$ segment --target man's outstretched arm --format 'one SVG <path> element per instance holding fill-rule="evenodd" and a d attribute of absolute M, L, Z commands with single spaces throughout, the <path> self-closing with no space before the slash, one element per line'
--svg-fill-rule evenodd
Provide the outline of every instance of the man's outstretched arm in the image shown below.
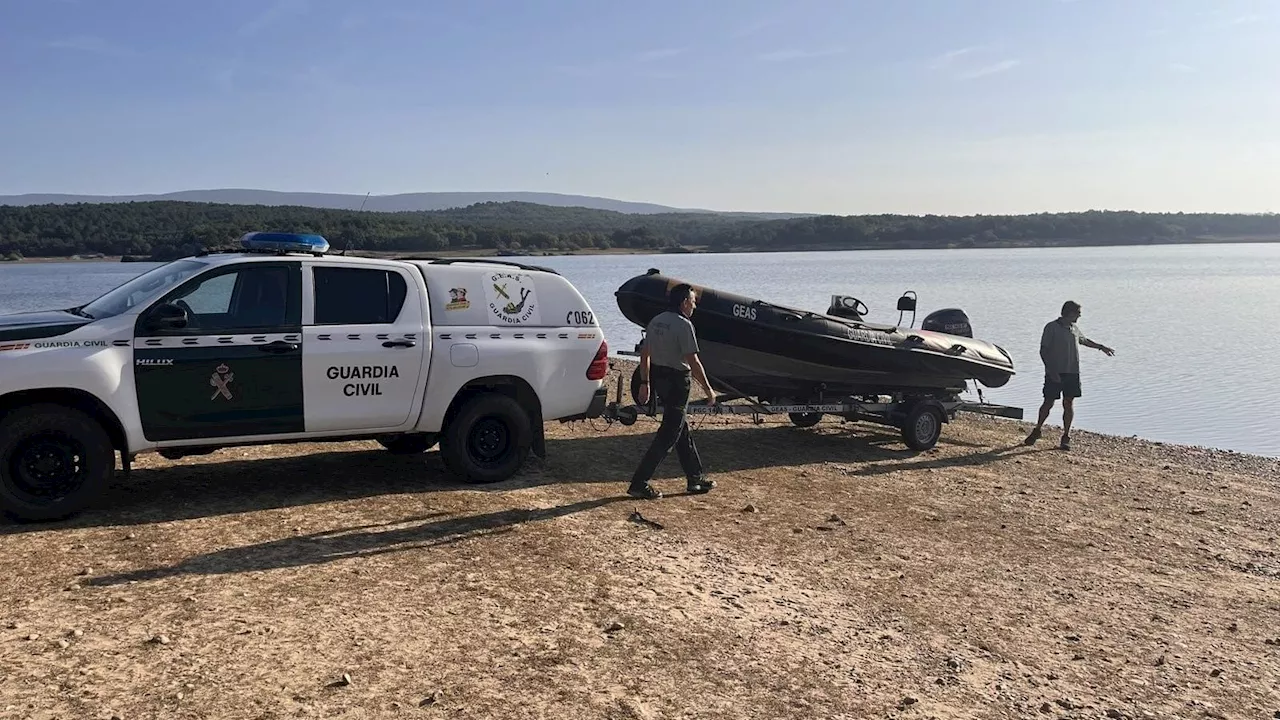
<path fill-rule="evenodd" d="M 1080 340 L 1080 344 L 1084 346 L 1099 350 L 1110 356 L 1114 355 L 1115 351 L 1109 347 L 1091 340 L 1086 337 L 1082 337 Z"/>

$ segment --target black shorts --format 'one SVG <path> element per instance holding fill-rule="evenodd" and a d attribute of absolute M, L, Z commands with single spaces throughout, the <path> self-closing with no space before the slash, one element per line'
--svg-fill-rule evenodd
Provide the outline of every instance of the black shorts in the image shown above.
<path fill-rule="evenodd" d="M 1082 393 L 1079 374 L 1059 373 L 1059 382 L 1054 382 L 1046 374 L 1043 390 L 1043 394 L 1046 399 L 1057 399 L 1061 397 L 1069 397 L 1073 398 L 1080 397 Z"/>

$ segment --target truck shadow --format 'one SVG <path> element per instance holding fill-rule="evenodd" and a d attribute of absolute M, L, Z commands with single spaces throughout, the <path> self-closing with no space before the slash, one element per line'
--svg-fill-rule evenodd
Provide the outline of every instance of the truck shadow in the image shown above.
<path fill-rule="evenodd" d="M 378 448 L 323 452 L 305 455 L 246 460 L 221 460 L 219 454 L 159 467 L 135 468 L 127 479 L 121 474 L 93 508 L 65 521 L 46 523 L 17 523 L 0 520 L 0 535 L 89 527 L 132 526 L 400 494 L 416 494 L 459 490 L 501 492 L 537 486 L 571 483 L 603 483 L 624 486 L 653 437 L 651 433 L 548 438 L 546 460 L 531 457 L 519 475 L 508 481 L 490 485 L 472 485 L 457 480 L 446 471 L 437 451 L 415 456 L 397 456 Z M 1011 448 L 999 449 L 949 442 L 945 435 L 939 447 L 959 446 L 976 450 L 958 456 L 942 451 L 914 452 L 905 448 L 896 432 L 860 426 L 857 432 L 841 428 L 819 432 L 782 425 L 694 430 L 694 438 L 709 474 L 820 463 L 875 463 L 873 472 L 976 464 L 1006 459 Z M 658 468 L 655 480 L 683 478 L 674 451 Z"/>
<path fill-rule="evenodd" d="M 517 509 L 444 518 L 442 512 L 385 524 L 294 536 L 257 544 L 228 548 L 190 557 L 176 564 L 92 578 L 84 584 L 99 587 L 158 580 L 183 575 L 222 575 L 316 565 L 352 558 L 361 558 L 390 553 L 425 549 L 504 534 L 521 525 L 546 521 L 576 513 L 587 511 L 630 498 L 620 495 L 540 509 Z"/>

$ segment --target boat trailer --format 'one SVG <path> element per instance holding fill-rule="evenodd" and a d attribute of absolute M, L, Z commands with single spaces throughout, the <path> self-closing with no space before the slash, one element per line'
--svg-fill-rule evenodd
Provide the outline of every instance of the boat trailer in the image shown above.
<path fill-rule="evenodd" d="M 864 398 L 847 397 L 813 403 L 783 404 L 768 404 L 739 392 L 717 395 L 717 405 L 713 406 L 702 400 L 692 401 L 686 406 L 689 415 L 750 415 L 755 425 L 764 424 L 763 416 L 786 414 L 791 423 L 799 427 L 811 427 L 818 424 L 825 415 L 839 416 L 846 421 L 862 421 L 901 429 L 903 442 L 913 450 L 921 451 L 933 448 L 940 438 L 943 424 L 952 420 L 958 412 L 963 412 L 1021 420 L 1024 414 L 1022 408 L 983 402 L 965 401 L 953 395 L 941 396 L 880 396 L 874 401 Z M 603 417 L 607 421 L 616 421 L 626 426 L 633 425 L 641 415 L 655 418 L 663 413 L 654 398 L 642 406 L 637 404 L 623 405 L 623 379 L 619 376 L 614 401 L 607 404 Z M 712 385 L 732 389 L 723 382 L 709 376 Z M 738 400 L 746 401 L 742 404 L 726 404 Z M 639 355 L 621 351 L 619 355 Z"/>

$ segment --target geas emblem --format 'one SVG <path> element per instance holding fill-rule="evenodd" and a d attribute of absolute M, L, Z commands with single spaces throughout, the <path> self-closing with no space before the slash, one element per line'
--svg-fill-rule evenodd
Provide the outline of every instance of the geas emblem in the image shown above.
<path fill-rule="evenodd" d="M 491 324 L 520 325 L 541 325 L 539 307 L 533 277 L 525 274 L 495 273 L 488 276 L 485 289 L 491 314 Z"/>
<path fill-rule="evenodd" d="M 210 379 L 209 384 L 216 389 L 210 399 L 214 400 L 221 396 L 227 400 L 231 400 L 233 396 L 229 386 L 234 379 L 234 375 L 226 364 L 220 364 L 215 370 Z"/>

